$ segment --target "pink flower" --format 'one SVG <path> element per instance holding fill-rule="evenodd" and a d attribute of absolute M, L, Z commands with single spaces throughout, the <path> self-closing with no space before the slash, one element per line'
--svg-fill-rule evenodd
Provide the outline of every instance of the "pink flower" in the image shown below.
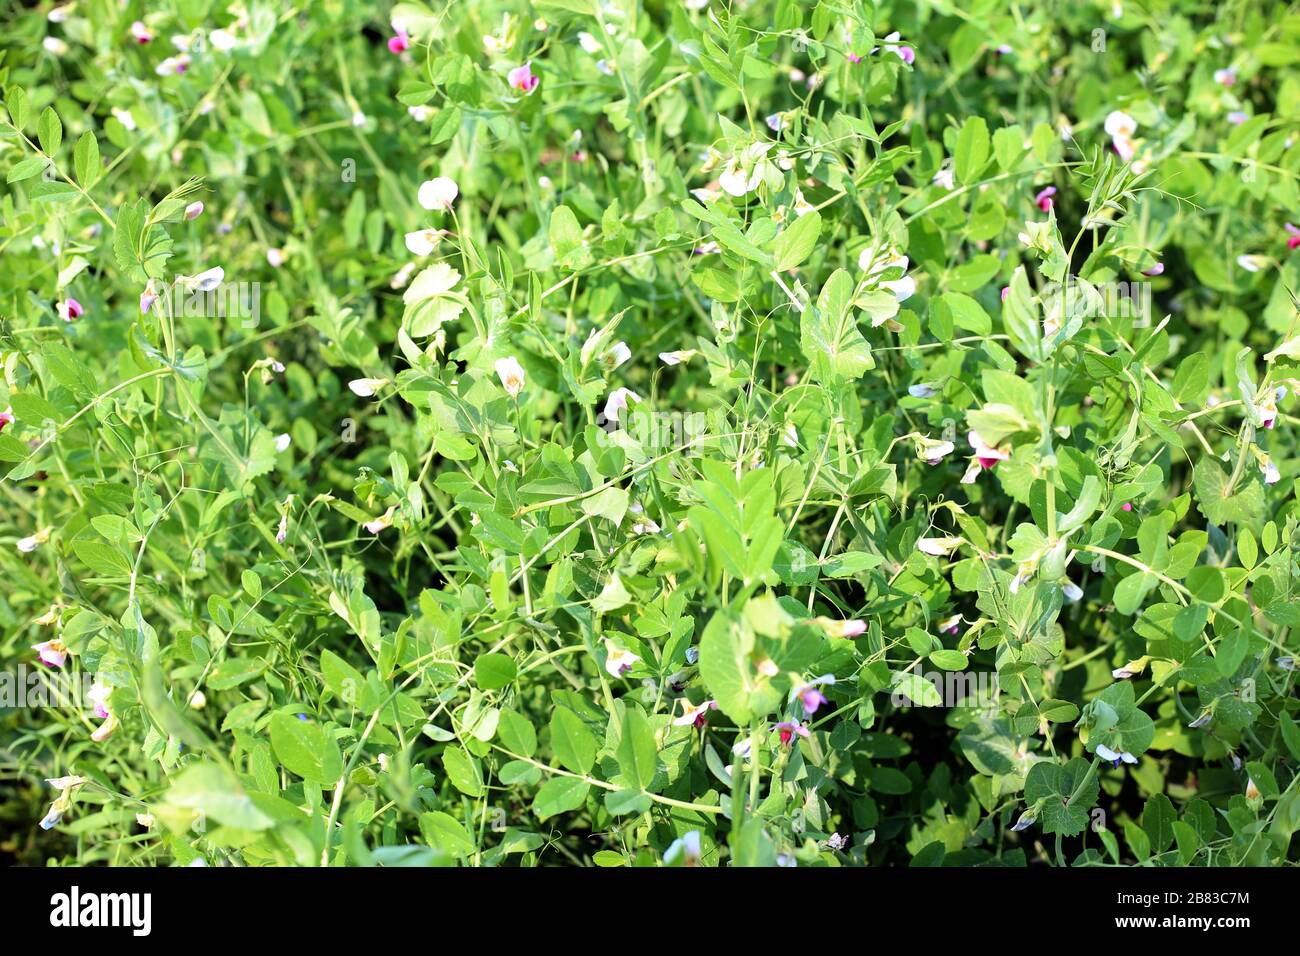
<path fill-rule="evenodd" d="M 152 35 L 144 23 L 140 20 L 136 20 L 131 24 L 130 31 L 135 40 L 141 45 L 148 44 L 153 39 Z"/>
<path fill-rule="evenodd" d="M 409 35 L 403 30 L 399 30 L 396 35 L 392 37 L 387 41 L 387 45 L 390 52 L 398 56 L 409 49 Z"/>
<path fill-rule="evenodd" d="M 839 620 L 826 617 L 819 617 L 815 620 L 829 637 L 850 638 L 859 636 L 867 631 L 866 622 L 859 619 Z"/>
<path fill-rule="evenodd" d="M 823 684 L 833 684 L 835 680 L 833 675 L 828 674 L 822 676 L 795 690 L 792 696 L 798 698 L 807 717 L 811 717 L 821 706 L 829 702 L 819 688 Z"/>
<path fill-rule="evenodd" d="M 203 201 L 196 201 L 186 206 L 184 213 L 184 219 L 188 221 L 192 221 L 202 214 L 205 208 Z"/>
<path fill-rule="evenodd" d="M 960 483 L 969 484 L 974 482 L 980 470 L 991 470 L 1000 461 L 1008 460 L 1010 456 L 1007 451 L 989 445 L 973 430 L 968 433 L 968 441 L 975 452 L 971 457 L 972 463 L 962 478 Z"/>
<path fill-rule="evenodd" d="M 1285 223 L 1284 227 L 1289 234 L 1287 241 L 1288 250 L 1293 250 L 1300 247 L 1300 229 L 1290 223 Z"/>
<path fill-rule="evenodd" d="M 862 57 L 854 54 L 850 52 L 847 55 L 848 60 L 853 63 L 857 64 L 862 62 Z"/>
<path fill-rule="evenodd" d="M 1121 510 L 1128 512 L 1132 512 L 1132 504 L 1129 502 L 1124 502 L 1121 506 Z"/>
<path fill-rule="evenodd" d="M 1157 262 L 1149 269 L 1144 271 L 1143 274 L 1150 277 L 1154 277 L 1162 275 L 1165 268 L 1163 262 Z"/>
<path fill-rule="evenodd" d="M 68 655 L 67 647 L 55 638 L 32 646 L 32 649 L 37 651 L 41 661 L 51 667 L 62 667 L 66 662 Z"/>
<path fill-rule="evenodd" d="M 508 86 L 526 95 L 531 94 L 536 88 L 541 80 L 531 73 L 530 62 L 510 70 L 507 77 Z"/>
<path fill-rule="evenodd" d="M 16 420 L 11 407 L 0 413 L 0 432 L 2 432 L 5 427 L 15 422 Z"/>
<path fill-rule="evenodd" d="M 1009 286 L 1002 287 L 1000 294 L 1001 301 L 1005 302 L 1007 300 L 1010 291 Z"/>
<path fill-rule="evenodd" d="M 1058 192 L 1055 186 L 1049 186 L 1035 195 L 1035 204 L 1041 211 L 1046 212 L 1050 211 L 1053 207 L 1053 201 L 1052 197 Z"/>
<path fill-rule="evenodd" d="M 797 720 L 792 720 L 779 723 L 775 725 L 774 729 L 778 732 L 781 743 L 786 746 L 790 746 L 795 736 L 806 738 L 810 736 L 808 729 Z"/>
<path fill-rule="evenodd" d="M 69 298 L 56 304 L 56 310 L 59 316 L 63 321 L 68 322 L 80 317 L 85 313 L 84 307 L 74 298 Z"/>

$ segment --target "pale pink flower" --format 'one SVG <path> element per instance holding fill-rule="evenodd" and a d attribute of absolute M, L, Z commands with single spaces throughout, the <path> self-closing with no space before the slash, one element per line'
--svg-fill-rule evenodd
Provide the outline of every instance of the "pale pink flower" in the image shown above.
<path fill-rule="evenodd" d="M 531 64 L 528 62 L 509 71 L 507 78 L 508 86 L 526 95 L 531 94 L 537 87 L 540 81 L 531 71 Z"/>
<path fill-rule="evenodd" d="M 394 515 L 397 509 L 395 505 L 389 507 L 383 515 L 363 523 L 363 526 L 368 533 L 377 535 L 392 526 Z"/>
<path fill-rule="evenodd" d="M 30 646 L 33 650 L 37 651 L 39 659 L 50 667 L 62 667 L 66 662 L 68 655 L 67 647 L 56 638 Z"/>
<path fill-rule="evenodd" d="M 604 417 L 607 422 L 617 421 L 620 413 L 628 407 L 629 400 L 640 402 L 641 398 L 637 393 L 624 387 L 620 387 L 609 394 L 604 409 Z"/>

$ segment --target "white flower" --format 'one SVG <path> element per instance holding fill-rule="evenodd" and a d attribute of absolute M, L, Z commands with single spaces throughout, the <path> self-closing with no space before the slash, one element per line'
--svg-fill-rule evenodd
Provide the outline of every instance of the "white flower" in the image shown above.
<path fill-rule="evenodd" d="M 1114 137 L 1131 137 L 1135 134 L 1138 125 L 1132 116 L 1119 110 L 1110 112 L 1104 122 L 1104 129 L 1107 135 Z"/>
<path fill-rule="evenodd" d="M 17 543 L 17 549 L 23 553 L 30 553 L 49 539 L 52 529 L 47 528 L 39 530 L 33 535 L 22 538 Z"/>
<path fill-rule="evenodd" d="M 57 23 L 65 22 L 73 12 L 76 6 L 75 2 L 72 2 L 54 7 L 49 12 L 47 17 L 50 22 Z"/>
<path fill-rule="evenodd" d="M 955 451 L 955 446 L 953 442 L 945 440 L 937 441 L 924 437 L 917 437 L 916 442 L 917 457 L 921 460 L 932 466 L 939 464 L 944 458 Z"/>
<path fill-rule="evenodd" d="M 406 247 L 412 254 L 421 257 L 431 255 L 442 238 L 448 234 L 446 230 L 429 228 L 406 233 L 404 238 Z"/>
<path fill-rule="evenodd" d="M 369 397 L 374 395 L 376 391 L 388 383 L 388 380 L 383 378 L 361 378 L 349 382 L 348 387 L 355 394 L 361 397 Z"/>
<path fill-rule="evenodd" d="M 1241 255 L 1236 260 L 1237 264 L 1243 269 L 1250 272 L 1255 273 L 1268 266 L 1272 262 L 1269 257 L 1261 255 Z"/>
<path fill-rule="evenodd" d="M 407 112 L 416 122 L 427 122 L 434 114 L 434 110 L 428 106 L 423 104 L 408 107 Z"/>
<path fill-rule="evenodd" d="M 459 194 L 458 186 L 453 180 L 447 177 L 438 177 L 422 184 L 419 189 L 417 197 L 419 204 L 426 209 L 431 210 L 449 211 Z"/>
<path fill-rule="evenodd" d="M 185 73 L 192 61 L 188 54 L 183 53 L 178 56 L 165 58 L 155 68 L 155 74 L 162 76 L 177 75 Z"/>
<path fill-rule="evenodd" d="M 604 409 L 604 417 L 607 422 L 617 420 L 620 412 L 627 408 L 629 399 L 640 402 L 641 398 L 637 393 L 623 386 L 611 392 L 607 399 Z"/>
<path fill-rule="evenodd" d="M 577 39 L 582 49 L 589 55 L 595 55 L 601 51 L 601 44 L 590 32 L 578 32 Z"/>
<path fill-rule="evenodd" d="M 693 705 L 686 698 L 682 698 L 683 714 L 673 719 L 672 723 L 676 726 L 687 726 L 694 725 L 698 726 L 703 723 L 709 711 L 717 708 L 717 702 L 713 700 L 706 700 L 698 705 Z"/>
<path fill-rule="evenodd" d="M 1080 587 L 1068 579 L 1063 579 L 1061 586 L 1065 597 L 1073 603 L 1077 602 L 1082 598 L 1084 593 Z"/>
<path fill-rule="evenodd" d="M 774 168 L 766 156 L 771 149 L 772 143 L 756 142 L 744 148 L 730 159 L 719 177 L 719 184 L 723 190 L 734 197 L 742 197 L 758 188 L 770 171 L 775 172 Z"/>
<path fill-rule="evenodd" d="M 362 128 L 366 126 L 368 119 L 364 112 L 357 110 L 352 115 L 350 120 L 353 127 L 358 128 Z"/>
<path fill-rule="evenodd" d="M 604 638 L 607 650 L 607 656 L 605 668 L 610 675 L 616 677 L 623 677 L 637 663 L 641 660 L 639 656 L 625 649 L 619 648 L 611 642 L 609 638 Z"/>
<path fill-rule="evenodd" d="M 658 357 L 665 365 L 674 366 L 688 362 L 697 354 L 697 350 L 679 350 L 668 352 L 661 352 Z"/>
<path fill-rule="evenodd" d="M 1268 456 L 1264 456 L 1259 463 L 1263 476 L 1264 483 L 1271 485 L 1280 481 L 1280 471 L 1274 462 Z"/>
<path fill-rule="evenodd" d="M 962 537 L 949 537 L 924 537 L 918 540 L 917 548 L 924 553 L 934 556 L 946 556 L 965 542 Z"/>
<path fill-rule="evenodd" d="M 67 43 L 58 37 L 48 36 L 44 38 L 42 45 L 44 49 L 48 52 L 56 56 L 63 56 L 68 52 L 69 48 Z"/>
<path fill-rule="evenodd" d="M 955 188 L 954 167 L 953 163 L 949 160 L 945 160 L 938 172 L 932 178 L 932 183 L 940 186 L 944 189 L 950 191 Z"/>
<path fill-rule="evenodd" d="M 136 131 L 137 125 L 131 113 L 127 110 L 116 107 L 112 107 L 110 112 L 127 131 Z"/>
<path fill-rule="evenodd" d="M 916 398 L 928 398 L 932 397 L 937 393 L 937 389 L 935 385 L 930 383 L 921 383 L 915 385 L 909 386 L 908 391 L 909 395 Z"/>
<path fill-rule="evenodd" d="M 283 250 L 275 247 L 267 248 L 265 255 L 268 262 L 272 267 L 277 268 L 281 267 L 286 260 L 286 256 Z"/>
<path fill-rule="evenodd" d="M 664 855 L 664 863 L 669 866 L 697 867 L 702 856 L 700 831 L 692 830 L 677 839 L 669 846 Z"/>
<path fill-rule="evenodd" d="M 287 433 L 283 433 L 275 437 L 275 446 L 278 452 L 284 452 L 290 447 L 291 441 L 291 436 Z"/>
<path fill-rule="evenodd" d="M 1028 219 L 1025 224 L 1025 229 L 1018 234 L 1018 241 L 1029 249 L 1038 251 L 1046 255 L 1051 253 L 1053 238 L 1052 226 L 1050 221 L 1039 222 Z"/>
<path fill-rule="evenodd" d="M 190 291 L 210 292 L 216 289 L 224 280 L 224 269 L 220 267 L 214 267 L 191 277 L 182 275 L 177 277 L 177 282 L 184 288 Z"/>
<path fill-rule="evenodd" d="M 1095 751 L 1097 755 L 1108 761 L 1118 766 L 1120 761 L 1130 764 L 1138 764 L 1138 758 L 1132 754 L 1126 751 L 1116 752 L 1105 746 L 1098 744 Z"/>
<path fill-rule="evenodd" d="M 209 40 L 214 48 L 220 52 L 228 52 L 234 48 L 238 43 L 236 36 L 228 30 L 220 28 L 209 32 Z"/>
<path fill-rule="evenodd" d="M 891 292 L 900 304 L 914 294 L 916 287 L 915 280 L 905 274 L 909 264 L 909 257 L 884 251 L 878 246 L 873 244 L 862 251 L 858 261 L 859 268 L 865 272 L 868 279 L 875 278 L 892 269 L 900 269 L 905 273 L 901 278 L 878 282 L 879 287 Z"/>
<path fill-rule="evenodd" d="M 200 690 L 196 690 L 189 698 L 188 704 L 191 709 L 200 710 L 206 706 L 206 695 Z"/>
<path fill-rule="evenodd" d="M 413 273 L 416 267 L 416 263 L 412 262 L 405 265 L 392 276 L 389 284 L 391 289 L 399 289 L 403 288 L 408 284 Z"/>
<path fill-rule="evenodd" d="M 517 397 L 523 390 L 525 386 L 525 371 L 517 359 L 512 356 L 496 360 L 494 367 L 504 389 L 512 398 Z"/>

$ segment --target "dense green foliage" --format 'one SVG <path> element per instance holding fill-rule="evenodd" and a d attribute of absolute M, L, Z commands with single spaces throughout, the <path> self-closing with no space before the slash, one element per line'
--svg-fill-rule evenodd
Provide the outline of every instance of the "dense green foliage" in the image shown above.
<path fill-rule="evenodd" d="M 1300 14 L 1282 2 L 909 0 L 482 0 L 400 5 L 78 1 L 0 13 L 0 157 L 1 573 L 0 856 L 27 863 L 330 865 L 1275 865 L 1295 860 L 1300 801 L 1294 629 L 1300 622 L 1296 415 L 1300 312 Z M 32 677 L 74 688 L 72 700 L 37 699 Z"/>

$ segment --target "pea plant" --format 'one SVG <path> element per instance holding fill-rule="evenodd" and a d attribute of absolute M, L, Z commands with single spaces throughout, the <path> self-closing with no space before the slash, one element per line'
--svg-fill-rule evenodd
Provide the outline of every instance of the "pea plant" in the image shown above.
<path fill-rule="evenodd" d="M 1277 0 L 1079 0 L 462 0 L 411 4 L 46 1 L 1 15 L 0 204 L 0 624 L 0 856 L 28 864 L 367 866 L 1279 865 L 1298 860 L 1300 739 L 1295 682 L 1300 583 L 1296 391 L 1300 386 L 1300 12 Z"/>

